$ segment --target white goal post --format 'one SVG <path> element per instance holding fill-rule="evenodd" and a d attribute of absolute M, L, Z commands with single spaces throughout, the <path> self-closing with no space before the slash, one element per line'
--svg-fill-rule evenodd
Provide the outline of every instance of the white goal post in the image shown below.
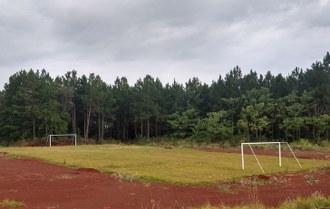
<path fill-rule="evenodd" d="M 288 143 L 286 142 L 251 142 L 249 143 L 241 143 L 241 151 L 242 163 L 242 167 L 243 171 L 245 169 L 244 154 L 244 145 L 248 145 L 252 152 L 259 166 L 263 173 L 265 173 L 261 165 L 259 160 L 251 146 L 252 145 L 261 145 L 276 144 L 278 145 L 278 149 L 279 163 L 280 168 L 282 165 L 282 157 L 281 148 L 281 144 L 286 144 L 290 150 L 293 156 L 300 167 L 301 169 L 302 167 L 297 158 L 295 154 Z"/>
<path fill-rule="evenodd" d="M 49 147 L 52 147 L 52 138 L 55 137 L 73 137 L 74 141 L 74 146 L 77 146 L 77 135 L 75 134 L 53 134 L 48 136 L 46 144 L 48 144 L 48 140 L 49 142 Z"/>

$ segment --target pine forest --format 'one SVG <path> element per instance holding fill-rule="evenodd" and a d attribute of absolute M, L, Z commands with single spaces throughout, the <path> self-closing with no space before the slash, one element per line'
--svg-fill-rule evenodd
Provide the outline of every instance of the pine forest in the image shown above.
<path fill-rule="evenodd" d="M 196 77 L 191 78 L 184 84 L 175 82 L 163 84 L 159 79 L 148 75 L 136 81 L 134 85 L 130 85 L 125 77 L 117 77 L 112 85 L 105 83 L 99 75 L 92 74 L 79 76 L 76 70 L 69 71 L 64 75 L 52 78 L 46 70 L 22 70 L 12 75 L 0 93 L 0 144 L 10 144 L 22 140 L 44 138 L 51 134 L 75 133 L 82 139 L 93 139 L 97 144 L 111 139 L 129 143 L 133 143 L 139 139 L 158 138 L 179 140 L 184 139 L 190 139 L 200 143 L 232 143 L 244 141 L 292 141 L 306 139 L 316 143 L 329 139 L 330 129 L 330 55 L 328 51 L 322 61 L 317 61 L 307 69 L 297 68 L 287 75 L 273 75 L 269 70 L 264 76 L 252 70 L 247 74 L 242 74 L 240 67 L 236 66 L 224 76 L 219 76 L 210 84 L 203 83 Z"/>

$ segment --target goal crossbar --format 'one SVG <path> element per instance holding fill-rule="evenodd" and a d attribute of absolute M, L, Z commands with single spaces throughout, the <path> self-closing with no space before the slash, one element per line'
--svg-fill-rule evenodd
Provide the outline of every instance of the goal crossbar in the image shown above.
<path fill-rule="evenodd" d="M 75 134 L 53 134 L 49 135 L 49 138 L 47 138 L 47 142 L 46 142 L 47 144 L 49 139 L 49 147 L 53 146 L 52 145 L 52 137 L 62 137 L 69 136 L 74 137 L 74 146 L 77 146 L 77 135 Z"/>
<path fill-rule="evenodd" d="M 245 169 L 244 152 L 244 145 L 248 145 L 258 164 L 263 173 L 265 173 L 263 167 L 262 167 L 260 162 L 251 145 L 259 145 L 274 144 L 278 144 L 278 148 L 279 164 L 280 168 L 282 165 L 282 157 L 281 148 L 281 144 L 286 144 L 291 152 L 297 163 L 300 167 L 301 169 L 302 167 L 295 154 L 288 143 L 289 142 L 251 142 L 249 143 L 241 143 L 241 151 L 242 163 L 242 167 L 243 171 Z"/>

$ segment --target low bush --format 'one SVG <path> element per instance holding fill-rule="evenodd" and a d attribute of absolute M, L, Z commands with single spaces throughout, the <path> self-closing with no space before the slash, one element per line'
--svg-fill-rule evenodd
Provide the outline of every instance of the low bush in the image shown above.
<path fill-rule="evenodd" d="M 300 139 L 299 141 L 295 141 L 290 144 L 292 148 L 300 150 L 318 150 L 319 148 L 320 147 L 316 144 L 311 143 L 309 140 L 305 139 Z"/>
<path fill-rule="evenodd" d="M 323 148 L 330 148 L 330 140 L 324 140 L 320 142 L 319 146 Z"/>

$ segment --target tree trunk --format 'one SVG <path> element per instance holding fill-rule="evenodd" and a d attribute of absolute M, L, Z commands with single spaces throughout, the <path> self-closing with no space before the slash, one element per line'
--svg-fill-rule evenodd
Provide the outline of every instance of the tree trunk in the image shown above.
<path fill-rule="evenodd" d="M 33 117 L 33 139 L 37 138 L 36 137 L 35 126 L 35 117 Z"/>
<path fill-rule="evenodd" d="M 45 122 L 45 133 L 47 137 L 48 135 L 48 122 L 46 117 Z"/>
<path fill-rule="evenodd" d="M 135 117 L 134 124 L 134 136 L 136 139 L 138 135 L 137 132 L 137 121 Z"/>
<path fill-rule="evenodd" d="M 288 141 L 288 132 L 286 128 L 285 133 L 286 141 Z"/>
<path fill-rule="evenodd" d="M 150 118 L 148 115 L 147 122 L 147 137 L 149 140 L 150 136 Z"/>
<path fill-rule="evenodd" d="M 84 126 L 83 133 L 85 139 L 86 135 L 85 137 L 86 131 L 85 132 L 86 129 L 86 119 L 87 117 L 85 112 L 84 115 Z"/>
<path fill-rule="evenodd" d="M 156 116 L 156 120 L 155 125 L 156 125 L 155 129 L 156 139 L 158 138 L 158 121 Z"/>
<path fill-rule="evenodd" d="M 72 109 L 72 125 L 71 123 L 72 127 L 72 130 L 74 134 L 78 134 L 76 132 L 76 111 L 75 104 Z"/>
<path fill-rule="evenodd" d="M 274 134 L 275 130 L 275 125 L 273 121 L 272 123 L 272 129 L 271 140 L 275 139 L 274 138 L 275 132 Z"/>
<path fill-rule="evenodd" d="M 231 135 L 233 139 L 234 136 L 234 114 L 231 114 Z"/>
<path fill-rule="evenodd" d="M 119 138 L 120 140 L 121 135 L 120 137 L 121 131 L 121 125 L 120 121 L 117 121 L 116 124 L 116 128 L 117 130 L 115 134 L 118 140 Z"/>
<path fill-rule="evenodd" d="M 103 143 L 104 135 L 104 114 L 102 114 L 101 117 L 101 143 Z"/>
<path fill-rule="evenodd" d="M 141 116 L 140 120 L 141 126 L 140 125 L 141 132 L 140 130 L 141 137 L 142 139 L 143 135 L 143 121 Z"/>
<path fill-rule="evenodd" d="M 125 121 L 125 117 L 124 117 L 124 119 L 123 119 L 123 132 L 122 132 L 122 139 L 125 139 L 126 138 L 125 136 L 126 136 L 126 121 Z M 124 115 L 125 116 L 125 115 Z"/>
<path fill-rule="evenodd" d="M 85 136 L 85 140 L 89 139 L 88 138 L 89 128 L 90 118 L 91 112 L 91 108 L 92 108 L 90 104 L 89 107 L 87 111 L 86 118 L 86 125 Z"/>
<path fill-rule="evenodd" d="M 99 111 L 98 118 L 98 144 L 101 140 L 101 114 Z"/>

